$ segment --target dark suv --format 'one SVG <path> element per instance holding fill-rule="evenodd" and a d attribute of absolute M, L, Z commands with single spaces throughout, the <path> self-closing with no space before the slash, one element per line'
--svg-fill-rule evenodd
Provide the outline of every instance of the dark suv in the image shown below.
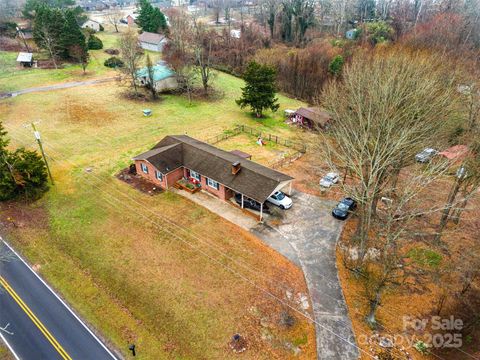
<path fill-rule="evenodd" d="M 246 197 L 244 197 L 244 208 L 249 208 L 258 211 L 260 211 L 260 203 L 252 199 L 250 199 Z M 242 202 L 242 195 L 237 193 L 235 196 L 235 200 L 237 204 L 241 206 Z M 265 213 L 269 213 L 269 208 L 268 206 L 265 202 L 263 205 L 263 212 Z"/>
<path fill-rule="evenodd" d="M 348 217 L 350 212 L 352 212 L 356 207 L 356 201 L 351 198 L 348 197 L 341 200 L 332 211 L 332 216 L 340 220 L 346 220 Z"/>

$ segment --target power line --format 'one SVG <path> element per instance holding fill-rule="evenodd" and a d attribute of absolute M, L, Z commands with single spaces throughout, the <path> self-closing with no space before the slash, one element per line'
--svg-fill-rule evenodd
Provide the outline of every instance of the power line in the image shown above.
<path fill-rule="evenodd" d="M 353 343 L 349 340 L 336 333 L 332 330 L 318 322 L 313 318 L 305 314 L 301 311 L 291 305 L 286 301 L 257 284 L 251 279 L 219 261 L 219 260 L 212 257 L 205 251 L 195 246 L 188 241 L 169 230 L 164 228 L 157 222 L 156 222 L 144 214 L 141 213 L 136 209 L 119 200 L 90 181 L 91 184 L 103 193 L 107 193 L 109 196 L 108 198 L 104 196 L 104 199 L 117 209 L 118 206 L 109 201 L 113 199 L 125 207 L 128 208 L 156 226 L 162 231 L 165 232 L 181 241 L 185 244 L 191 247 L 212 261 L 234 274 L 240 277 L 244 281 L 248 283 L 266 295 L 279 302 L 293 311 L 299 314 L 320 327 L 351 346 L 356 348 L 370 357 L 375 358 L 370 354 L 368 353 L 353 342 Z M 67 160 L 66 161 L 75 166 L 76 165 Z"/>
<path fill-rule="evenodd" d="M 137 201 L 123 193 L 119 191 L 121 194 L 134 201 L 146 209 L 150 212 L 151 212 L 151 210 L 147 208 L 142 204 L 137 202 Z M 470 354 L 467 353 L 460 349 L 456 349 L 463 353 L 473 358 Z M 95 177 L 101 181 L 101 182 L 106 183 L 106 181 L 96 176 L 93 177 Z M 174 223 L 173 224 L 173 225 L 178 227 L 185 231 L 187 231 L 185 229 Z M 333 297 L 328 294 L 325 294 L 335 300 L 340 300 L 342 299 L 337 299 Z M 56 151 L 52 146 L 48 146 L 51 148 L 56 152 L 61 155 L 58 151 Z M 67 160 L 65 161 L 67 161 L 74 166 L 78 166 L 77 165 Z M 160 218 L 157 213 L 153 213 L 155 216 Z M 331 283 L 323 274 L 322 275 L 325 279 Z M 442 358 L 434 354 L 432 354 L 440 359 L 442 359 Z M 315 320 L 310 320 L 312 321 L 318 324 Z M 135 211 L 139 214 L 140 215 L 139 211 Z M 358 314 L 360 313 L 356 311 L 357 315 Z M 194 236 L 195 237 L 199 240 L 198 237 Z M 236 261 L 232 259 L 235 263 Z M 347 322 L 341 321 L 342 322 L 346 323 Z M 390 330 L 393 334 L 394 332 Z M 143 216 L 146 216 L 142 214 L 141 214 Z M 310 319 L 312 318 L 306 317 Z M 103 141 L 100 142 L 104 143 Z M 191 235 L 190 233 L 187 234 Z M 357 347 L 359 346 L 354 345 Z M 389 330 L 388 327 L 387 330 Z"/>

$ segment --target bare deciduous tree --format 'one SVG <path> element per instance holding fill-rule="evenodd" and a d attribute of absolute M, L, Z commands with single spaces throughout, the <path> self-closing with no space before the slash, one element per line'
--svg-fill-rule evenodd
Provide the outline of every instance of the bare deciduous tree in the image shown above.
<path fill-rule="evenodd" d="M 107 20 L 110 24 L 114 26 L 115 30 L 117 33 L 119 32 L 118 27 L 119 22 L 123 17 L 122 13 L 119 8 L 114 8 L 110 10 L 109 10 L 107 14 L 106 15 Z"/>
<path fill-rule="evenodd" d="M 128 77 L 132 87 L 134 88 L 135 95 L 138 96 L 138 92 L 136 80 L 137 80 L 137 71 L 139 67 L 141 59 L 143 56 L 143 51 L 139 45 L 138 36 L 134 30 L 129 28 L 125 33 L 122 33 L 118 41 L 118 45 L 120 50 L 120 54 L 121 58 L 124 63 L 124 67 L 122 67 L 122 70 L 126 75 Z"/>
<path fill-rule="evenodd" d="M 194 31 L 192 44 L 195 68 L 196 68 L 200 75 L 205 95 L 208 95 L 208 89 L 209 89 L 212 76 L 211 66 L 212 58 L 212 52 L 213 38 L 216 34 L 213 32 L 208 30 L 205 25 L 195 20 L 194 23 Z"/>
<path fill-rule="evenodd" d="M 332 168 L 344 168 L 355 180 L 352 186 L 343 185 L 345 192 L 359 202 L 359 223 L 356 236 L 360 250 L 360 263 L 365 255 L 366 247 L 379 198 L 392 190 L 390 185 L 396 170 L 413 162 L 415 153 L 426 147 L 437 146 L 441 144 L 456 108 L 456 92 L 453 75 L 444 71 L 440 62 L 430 56 L 395 49 L 390 51 L 383 51 L 372 54 L 359 54 L 350 65 L 345 68 L 342 82 L 332 83 L 324 89 L 320 103 L 333 115 L 334 121 L 330 132 L 333 142 L 325 141 L 325 144 L 335 144 L 327 147 L 327 158 Z"/>

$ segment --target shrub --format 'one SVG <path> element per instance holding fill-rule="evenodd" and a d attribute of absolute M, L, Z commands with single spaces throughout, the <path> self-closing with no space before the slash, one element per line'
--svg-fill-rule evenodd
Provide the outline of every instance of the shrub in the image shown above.
<path fill-rule="evenodd" d="M 104 28 L 100 23 L 99 27 L 99 31 L 104 31 Z"/>
<path fill-rule="evenodd" d="M 119 54 L 119 50 L 117 49 L 112 48 L 108 48 L 108 49 L 103 50 L 106 51 L 104 52 L 110 55 L 117 55 Z"/>
<path fill-rule="evenodd" d="M 104 62 L 104 66 L 111 68 L 119 68 L 124 66 L 124 62 L 120 59 L 117 57 L 114 56 L 109 58 Z"/>
<path fill-rule="evenodd" d="M 88 49 L 91 50 L 98 50 L 103 48 L 103 44 L 101 40 L 97 37 L 95 35 L 91 35 L 88 39 Z"/>
<path fill-rule="evenodd" d="M 332 75 L 336 76 L 340 75 L 344 64 L 344 59 L 342 55 L 338 55 L 336 56 L 335 56 L 331 62 L 330 62 L 328 70 Z"/>
<path fill-rule="evenodd" d="M 409 258 L 418 265 L 424 267 L 434 268 L 438 268 L 442 260 L 442 255 L 432 250 L 423 248 L 413 248 L 408 251 L 407 256 Z"/>

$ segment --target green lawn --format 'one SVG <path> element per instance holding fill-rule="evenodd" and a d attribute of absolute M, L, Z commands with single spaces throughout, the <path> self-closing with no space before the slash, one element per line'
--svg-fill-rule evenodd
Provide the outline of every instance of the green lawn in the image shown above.
<path fill-rule="evenodd" d="M 168 192 L 153 196 L 141 193 L 112 176 L 128 164 L 132 156 L 147 149 L 167 134 L 188 134 L 203 140 L 239 124 L 254 126 L 290 138 L 298 137 L 297 131 L 284 125 L 282 111 L 268 116 L 265 120 L 257 120 L 238 108 L 234 101 L 240 95 L 241 79 L 219 73 L 214 85 L 225 94 L 216 102 L 196 101 L 190 105 L 184 97 L 165 95 L 156 103 L 127 101 L 120 97 L 121 88 L 114 83 L 23 95 L 0 102 L 0 117 L 15 142 L 34 147 L 32 133 L 24 123 L 40 119 L 38 125 L 51 163 L 56 184 L 40 201 L 15 210 L 6 208 L 0 211 L 0 222 L 9 216 L 23 225 L 10 231 L 8 237 L 79 312 L 126 355 L 128 343 L 137 343 L 138 359 L 220 359 L 237 358 L 228 347 L 229 338 L 238 331 L 248 339 L 249 348 L 242 358 L 249 359 L 294 358 L 293 352 L 287 348 L 287 343 L 301 344 L 300 360 L 315 357 L 314 327 L 303 318 L 292 313 L 298 319 L 292 329 L 278 325 L 279 314 L 286 309 L 241 278 L 245 277 L 284 300 L 286 288 L 294 293 L 307 291 L 301 271 L 248 233 L 178 195 Z M 280 96 L 281 109 L 301 106 L 300 102 Z M 144 108 L 153 109 L 153 116 L 146 118 L 141 115 Z"/>
<path fill-rule="evenodd" d="M 69 81 L 79 81 L 101 76 L 112 76 L 116 73 L 103 65 L 104 61 L 110 56 L 103 51 L 105 49 L 115 47 L 118 35 L 116 32 L 100 32 L 96 34 L 104 43 L 104 49 L 98 50 L 90 50 L 90 62 L 87 68 L 86 74 L 84 74 L 80 65 L 67 63 L 63 64 L 61 68 L 57 69 L 25 69 L 17 67 L 16 62 L 17 52 L 10 52 L 0 51 L 0 64 L 3 64 L 0 68 L 0 92 L 4 92 L 57 83 Z M 34 54 L 35 57 L 45 58 L 45 54 Z"/>

